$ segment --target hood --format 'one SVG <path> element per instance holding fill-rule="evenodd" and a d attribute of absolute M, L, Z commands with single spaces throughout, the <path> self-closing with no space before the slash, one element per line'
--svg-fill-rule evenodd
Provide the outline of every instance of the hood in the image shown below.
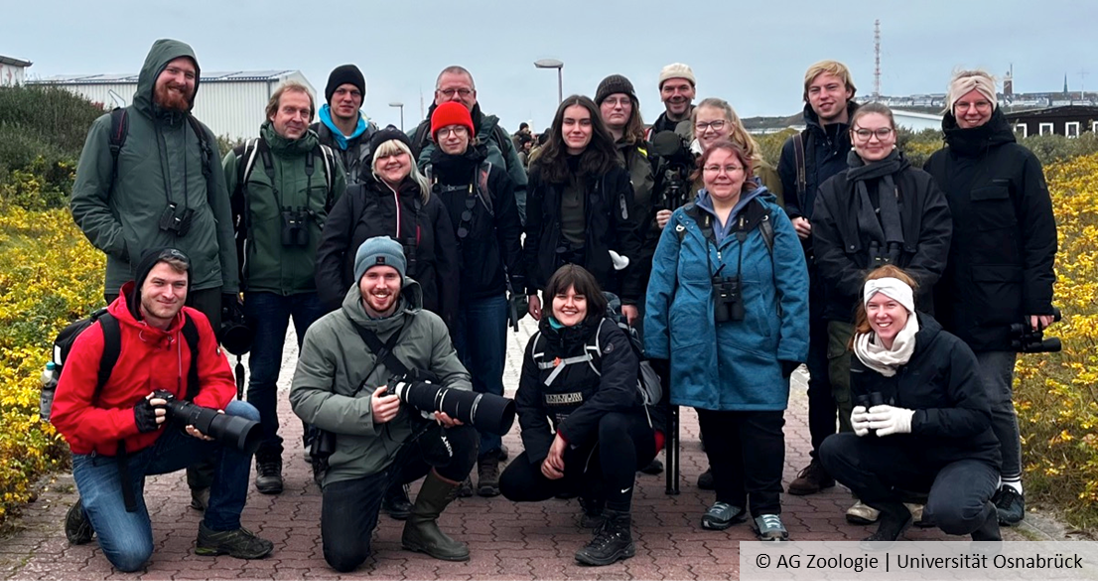
<path fill-rule="evenodd" d="M 156 80 L 169 62 L 180 57 L 189 57 L 194 63 L 196 69 L 195 90 L 191 103 L 192 110 L 197 97 L 201 76 L 201 71 L 196 57 L 191 47 L 184 42 L 168 39 L 161 39 L 154 42 L 147 56 L 139 75 L 137 88 L 133 100 L 134 106 L 151 117 L 155 112 L 153 97 Z"/>
<path fill-rule="evenodd" d="M 816 130 L 825 134 L 824 126 L 820 124 L 819 116 L 812 108 L 810 104 L 806 102 L 804 106 L 803 117 L 807 128 Z M 848 102 L 847 109 L 848 119 L 851 118 L 859 106 L 854 100 Z M 849 123 L 841 123 L 836 125 L 844 129 Z"/>
<path fill-rule="evenodd" d="M 402 317 L 393 316 L 383 319 L 373 319 L 368 316 L 362 303 L 362 299 L 357 282 L 348 289 L 341 307 L 344 313 L 356 324 L 371 330 L 380 335 L 401 324 Z M 422 289 L 419 283 L 406 276 L 400 294 L 400 304 L 396 310 L 407 315 L 414 315 L 421 311 L 423 307 Z"/>
<path fill-rule="evenodd" d="M 274 153 L 285 156 L 298 156 L 307 154 L 312 152 L 319 142 L 319 138 L 316 132 L 308 128 L 303 136 L 295 140 L 290 140 L 277 133 L 271 121 L 267 120 L 261 125 L 261 135 Z"/>
<path fill-rule="evenodd" d="M 482 112 L 478 102 L 470 112 L 479 142 L 483 143 L 487 143 L 499 122 L 499 118 L 494 115 L 487 115 Z"/>
<path fill-rule="evenodd" d="M 119 321 L 120 326 L 129 327 L 139 330 L 142 341 L 151 345 L 170 344 L 182 329 L 184 321 L 182 308 L 167 330 L 163 330 L 150 326 L 142 320 L 138 320 L 130 309 L 128 299 L 134 295 L 135 282 L 131 281 L 122 285 L 119 297 L 108 306 L 108 312 Z"/>
<path fill-rule="evenodd" d="M 943 117 L 942 126 L 945 140 L 950 149 L 962 155 L 972 156 L 979 155 L 994 146 L 1016 142 L 1015 135 L 1000 108 L 996 108 L 988 122 L 978 127 L 967 129 L 963 129 L 959 127 L 952 112 L 947 112 Z"/>
<path fill-rule="evenodd" d="M 740 198 L 729 215 L 729 225 L 733 221 L 732 219 L 740 213 L 752 199 L 758 198 L 762 201 L 776 204 L 776 197 L 764 186 L 760 185 L 753 190 L 741 193 Z M 711 198 L 709 193 L 705 188 L 701 188 L 698 192 L 695 202 L 698 207 L 715 216 Z"/>
<path fill-rule="evenodd" d="M 940 324 L 931 316 L 925 313 L 917 312 L 916 314 L 919 328 L 915 336 L 915 354 L 928 349 L 938 334 L 943 330 Z"/>

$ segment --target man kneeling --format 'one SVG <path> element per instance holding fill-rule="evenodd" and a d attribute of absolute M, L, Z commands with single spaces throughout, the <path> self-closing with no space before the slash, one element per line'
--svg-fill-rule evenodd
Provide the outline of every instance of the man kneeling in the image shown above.
<path fill-rule="evenodd" d="M 177 249 L 159 249 L 146 254 L 137 267 L 137 280 L 125 284 L 105 315 L 79 335 L 66 360 L 56 391 L 51 420 L 73 450 L 73 473 L 81 499 L 68 511 L 65 525 L 67 538 L 74 544 L 88 543 L 97 533 L 102 551 L 114 567 L 125 572 L 141 569 L 154 551 L 151 524 L 143 493 L 145 476 L 177 471 L 212 455 L 216 466 L 209 504 L 199 530 L 195 554 L 210 556 L 225 554 L 244 559 L 265 558 L 274 545 L 239 526 L 246 497 L 252 455 L 208 437 L 192 427 L 167 420 L 166 400 L 152 394 L 163 389 L 175 398 L 258 422 L 259 414 L 252 405 L 232 399 L 236 392 L 234 377 L 208 320 L 201 312 L 185 306 L 191 273 L 189 259 Z M 117 361 L 105 382 L 100 383 L 100 363 L 107 349 L 118 349 Z M 194 352 L 187 335 L 198 336 Z M 109 336 L 119 343 L 107 345 Z M 113 332 L 108 333 L 103 326 L 110 324 Z"/>
<path fill-rule="evenodd" d="M 401 245 L 387 236 L 367 239 L 356 253 L 353 274 L 357 283 L 348 290 L 341 307 L 318 320 L 306 333 L 289 397 L 294 411 L 305 422 L 335 437 L 325 466 L 321 466 L 323 490 L 321 524 L 324 556 L 329 565 L 340 572 L 354 571 L 370 554 L 370 541 L 384 493 L 392 481 L 407 483 L 427 475 L 402 534 L 402 547 L 444 560 L 463 561 L 469 558 L 468 547 L 439 531 L 436 521 L 476 462 L 478 432 L 438 411 L 429 420 L 419 411 L 404 404 L 389 390 L 392 380 L 411 375 L 421 378 L 430 375 L 447 388 L 472 390 L 469 375 L 459 361 L 443 320 L 422 308 L 420 284 L 405 277 L 406 262 Z"/>

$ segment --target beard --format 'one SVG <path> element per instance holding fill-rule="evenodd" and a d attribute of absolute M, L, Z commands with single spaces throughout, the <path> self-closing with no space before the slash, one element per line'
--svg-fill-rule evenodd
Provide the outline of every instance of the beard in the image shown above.
<path fill-rule="evenodd" d="M 186 88 L 182 87 L 166 85 L 161 85 L 155 89 L 155 103 L 165 109 L 182 112 L 187 112 L 191 107 L 191 99 L 193 92 L 188 93 Z M 170 87 L 179 89 L 179 93 L 168 90 Z"/>

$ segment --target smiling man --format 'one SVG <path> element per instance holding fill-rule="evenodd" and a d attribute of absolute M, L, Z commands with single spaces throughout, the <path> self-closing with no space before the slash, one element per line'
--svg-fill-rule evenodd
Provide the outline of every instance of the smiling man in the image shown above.
<path fill-rule="evenodd" d="M 358 183 L 369 177 L 369 164 L 372 154 L 369 146 L 371 137 L 379 128 L 360 111 L 366 97 L 366 81 L 360 69 L 351 63 L 337 67 L 331 72 L 325 90 L 326 104 L 320 108 L 317 121 L 309 127 L 318 134 L 321 143 L 330 147 L 340 154 L 349 184 Z"/>
<path fill-rule="evenodd" d="M 691 67 L 682 63 L 673 63 L 661 68 L 658 85 L 661 99 L 665 107 L 665 111 L 658 117 L 649 130 L 649 137 L 663 131 L 675 131 L 677 126 L 681 123 L 689 120 L 694 108 L 693 103 L 696 93 L 696 79 Z"/>
<path fill-rule="evenodd" d="M 345 179 L 341 163 L 308 126 L 315 112 L 312 94 L 301 83 L 287 82 L 276 89 L 266 107 L 267 121 L 262 125 L 260 137 L 227 154 L 223 161 L 229 191 L 233 193 L 234 222 L 238 228 L 243 268 L 241 273 L 245 314 L 253 323 L 255 337 L 249 359 L 250 375 L 247 398 L 260 412 L 264 438 L 256 456 L 256 489 L 263 494 L 279 494 L 282 490 L 282 438 L 278 435 L 277 384 L 288 323 L 292 317 L 299 344 L 309 326 L 325 312 L 316 289 L 315 270 L 318 241 L 332 203 L 345 191 Z"/>

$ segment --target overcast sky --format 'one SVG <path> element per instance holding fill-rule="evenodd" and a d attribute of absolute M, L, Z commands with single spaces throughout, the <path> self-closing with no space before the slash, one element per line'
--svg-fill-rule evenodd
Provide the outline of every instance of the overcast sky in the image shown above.
<path fill-rule="evenodd" d="M 357 64 L 367 77 L 368 93 L 364 111 L 379 124 L 399 123 L 399 112 L 388 103 L 405 102 L 405 126 L 420 121 L 420 95 L 429 106 L 437 73 L 447 65 L 460 64 L 473 71 L 483 111 L 500 116 L 506 128 L 513 131 L 521 120 L 532 120 L 536 129 L 548 125 L 557 105 L 557 71 L 534 69 L 533 61 L 542 57 L 563 60 L 563 92 L 593 95 L 600 80 L 608 74 L 623 74 L 634 82 L 646 122 L 652 122 L 662 110 L 656 85 L 659 68 L 674 61 L 690 64 L 698 77 L 698 97 L 718 96 L 729 100 L 742 117 L 791 114 L 800 110 L 803 74 L 808 65 L 823 58 L 839 59 L 851 67 L 861 96 L 873 92 L 873 22 L 882 20 L 881 89 L 887 95 L 944 92 L 952 69 L 981 66 L 1000 76 L 1013 64 L 1016 92 L 1054 91 L 1062 88 L 1065 73 L 1072 91 L 1098 89 L 1098 2 L 1091 0 L 904 1 L 888 0 L 711 2 L 590 0 L 412 1 L 302 1 L 120 0 L 98 2 L 0 0 L 0 54 L 35 62 L 28 72 L 33 78 L 62 74 L 137 73 L 153 40 L 169 36 L 192 44 L 205 71 L 300 69 L 321 94 L 331 68 L 349 62 Z"/>

